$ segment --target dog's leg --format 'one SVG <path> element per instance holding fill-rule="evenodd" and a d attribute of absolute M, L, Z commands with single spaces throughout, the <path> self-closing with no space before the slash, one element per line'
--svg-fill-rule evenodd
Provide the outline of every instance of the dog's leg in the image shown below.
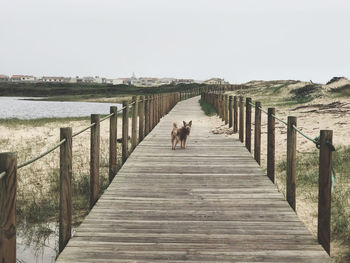
<path fill-rule="evenodd" d="M 178 139 L 176 139 L 174 149 L 175 151 L 178 141 Z"/>
<path fill-rule="evenodd" d="M 175 150 L 176 145 L 175 144 L 175 137 L 172 137 L 171 140 L 172 146 L 172 150 Z M 175 145 L 175 146 L 174 147 L 174 145 Z"/>
<path fill-rule="evenodd" d="M 187 139 L 186 137 L 184 140 L 184 147 L 186 150 Z"/>

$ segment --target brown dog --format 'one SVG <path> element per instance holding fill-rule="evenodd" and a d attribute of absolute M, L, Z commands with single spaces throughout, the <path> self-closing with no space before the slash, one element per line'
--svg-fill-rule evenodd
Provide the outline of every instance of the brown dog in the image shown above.
<path fill-rule="evenodd" d="M 177 144 L 180 140 L 181 144 L 181 148 L 186 148 L 187 138 L 189 136 L 191 128 L 192 122 L 186 123 L 187 122 L 183 121 L 183 125 L 185 125 L 181 128 L 178 128 L 176 123 L 173 123 L 173 129 L 171 133 L 172 150 L 175 150 Z"/>

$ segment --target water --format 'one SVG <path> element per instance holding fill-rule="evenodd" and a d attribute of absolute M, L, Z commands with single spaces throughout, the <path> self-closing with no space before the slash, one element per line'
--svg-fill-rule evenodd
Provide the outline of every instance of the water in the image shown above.
<path fill-rule="evenodd" d="M 67 102 L 45 101 L 39 101 L 29 100 L 34 98 L 26 97 L 0 97 L 0 119 L 14 118 L 23 119 L 49 118 L 68 117 L 77 117 L 90 116 L 90 114 L 109 114 L 110 110 L 110 106 L 117 106 L 119 110 L 122 106 L 121 104 L 113 103 L 105 103 L 83 102 Z"/>
<path fill-rule="evenodd" d="M 46 223 L 48 224 L 27 227 L 23 229 L 18 229 L 16 237 L 16 245 L 17 263 L 54 263 L 58 252 L 58 225 L 55 223 Z"/>

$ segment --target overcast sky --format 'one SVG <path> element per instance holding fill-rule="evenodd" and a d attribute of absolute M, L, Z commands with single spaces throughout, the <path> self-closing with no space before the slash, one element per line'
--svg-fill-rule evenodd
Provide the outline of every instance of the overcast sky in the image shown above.
<path fill-rule="evenodd" d="M 213 77 L 221 77 L 233 83 L 238 83 L 256 79 L 289 79 L 312 80 L 316 82 L 325 82 L 334 76 L 350 76 L 350 0 L 344 0 L 189 0 L 126 0 L 122 1 L 116 0 L 1 0 L 0 11 L 0 74 L 24 74 L 66 76 L 82 76 L 129 77 L 134 71 L 137 77 L 141 76 L 191 78 L 203 80 Z"/>

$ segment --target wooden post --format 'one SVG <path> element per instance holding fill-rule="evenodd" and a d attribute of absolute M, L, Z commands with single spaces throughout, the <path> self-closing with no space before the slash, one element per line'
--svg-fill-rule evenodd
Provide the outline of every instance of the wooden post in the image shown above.
<path fill-rule="evenodd" d="M 233 97 L 231 96 L 229 96 L 229 118 L 228 116 L 229 120 L 229 128 L 233 127 Z"/>
<path fill-rule="evenodd" d="M 92 128 L 91 126 L 91 136 L 90 159 L 90 209 L 93 209 L 92 208 L 98 199 L 99 191 L 99 167 L 100 159 L 99 155 L 100 151 L 100 116 L 97 114 L 92 114 L 91 117 L 91 124 L 96 123 Z"/>
<path fill-rule="evenodd" d="M 145 117 L 145 136 L 147 136 L 150 130 L 150 119 L 149 104 L 150 106 L 149 96 L 145 96 L 145 115 L 144 113 Z"/>
<path fill-rule="evenodd" d="M 145 107 L 144 96 L 140 96 L 139 107 L 140 108 L 139 115 L 139 143 L 143 140 L 144 136 L 144 121 Z"/>
<path fill-rule="evenodd" d="M 131 141 L 132 145 L 131 148 L 132 152 L 136 147 L 137 143 L 137 124 L 138 106 L 137 97 L 133 95 L 132 100 L 134 103 L 132 109 L 132 136 Z"/>
<path fill-rule="evenodd" d="M 240 113 L 239 124 L 239 139 L 243 144 L 244 140 L 244 109 L 243 98 L 244 97 L 240 96 L 239 104 L 240 110 L 239 115 Z"/>
<path fill-rule="evenodd" d="M 237 96 L 234 96 L 234 114 L 233 118 L 234 116 L 233 120 L 234 118 L 233 128 L 233 132 L 236 133 L 238 132 L 238 107 Z"/>
<path fill-rule="evenodd" d="M 0 181 L 0 248 L 0 262 L 16 262 L 16 204 L 17 176 L 17 157 L 16 153 L 8 152 L 0 153 L 0 173 L 6 170 L 6 174 Z"/>
<path fill-rule="evenodd" d="M 293 127 L 293 125 L 296 126 L 296 117 L 288 116 L 287 137 L 287 169 L 286 188 L 287 194 L 286 194 L 288 202 L 293 209 L 294 210 L 296 210 L 296 199 L 295 201 L 296 195 L 295 197 L 296 191 L 296 131 Z"/>
<path fill-rule="evenodd" d="M 246 98 L 246 138 L 245 142 L 246 148 L 247 148 L 250 153 L 251 151 L 251 104 L 250 104 L 252 100 L 250 99 L 252 98 Z"/>
<path fill-rule="evenodd" d="M 69 240 L 71 236 L 72 224 L 72 130 L 70 126 L 66 128 L 60 128 L 60 140 L 66 140 L 60 147 L 60 203 L 59 226 L 59 254 L 64 249 Z"/>
<path fill-rule="evenodd" d="M 110 129 L 109 156 L 109 182 L 111 182 L 116 174 L 117 172 L 117 122 L 117 118 L 118 110 L 116 106 L 111 106 L 110 108 L 110 112 L 111 114 L 115 114 L 110 117 Z"/>
<path fill-rule="evenodd" d="M 224 115 L 225 125 L 229 124 L 228 123 L 228 95 L 224 95 L 225 102 L 224 103 Z"/>
<path fill-rule="evenodd" d="M 261 108 L 261 103 L 257 101 L 255 104 L 255 120 L 254 147 L 254 157 L 258 164 L 260 165 L 261 163 L 260 158 L 261 160 Z"/>
<path fill-rule="evenodd" d="M 267 175 L 274 184 L 275 181 L 275 118 L 271 115 L 275 115 L 275 108 L 268 108 L 268 124 L 267 145 Z"/>
<path fill-rule="evenodd" d="M 221 102 L 220 101 L 221 113 L 221 117 L 222 121 L 225 121 L 225 97 L 222 93 L 220 96 Z"/>
<path fill-rule="evenodd" d="M 150 132 L 153 128 L 153 121 L 154 113 L 153 115 L 154 101 L 154 96 L 152 95 L 149 97 L 150 101 L 150 105 L 149 103 L 150 107 L 149 111 L 150 115 Z"/>
<path fill-rule="evenodd" d="M 320 130 L 320 142 L 319 165 L 319 187 L 318 210 L 318 241 L 323 247 L 330 256 L 331 227 L 331 200 L 332 168 L 332 150 L 329 144 L 332 144 L 332 130 Z"/>
<path fill-rule="evenodd" d="M 129 119 L 128 115 L 129 109 L 129 105 L 128 101 L 123 101 L 123 115 L 122 140 L 122 163 L 124 164 L 128 157 L 128 125 Z"/>

